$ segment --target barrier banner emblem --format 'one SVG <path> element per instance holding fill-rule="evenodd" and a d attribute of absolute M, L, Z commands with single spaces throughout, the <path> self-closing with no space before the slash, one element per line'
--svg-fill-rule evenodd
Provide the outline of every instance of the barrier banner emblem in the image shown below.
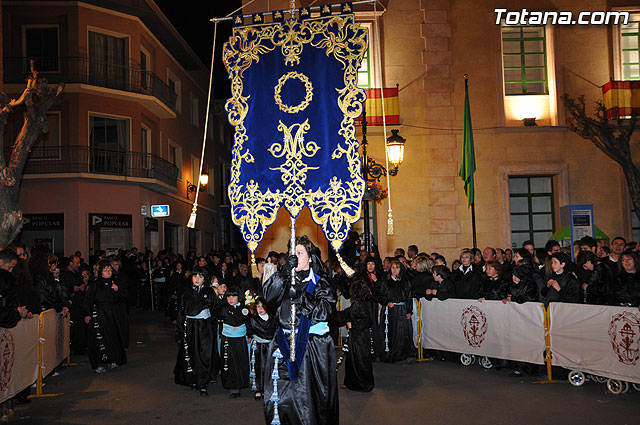
<path fill-rule="evenodd" d="M 484 340 L 487 332 L 487 319 L 485 314 L 476 306 L 470 306 L 463 311 L 460 323 L 463 329 L 464 335 L 467 341 L 471 347 L 480 347 Z"/>
<path fill-rule="evenodd" d="M 11 332 L 7 331 L 2 331 L 0 334 L 0 391 L 4 391 L 8 389 L 12 376 L 12 372 L 15 356 L 15 344 Z"/>
<path fill-rule="evenodd" d="M 613 350 L 616 354 L 620 362 L 629 365 L 635 365 L 640 356 L 640 319 L 631 312 L 626 311 L 612 316 L 608 333 L 610 337 Z"/>

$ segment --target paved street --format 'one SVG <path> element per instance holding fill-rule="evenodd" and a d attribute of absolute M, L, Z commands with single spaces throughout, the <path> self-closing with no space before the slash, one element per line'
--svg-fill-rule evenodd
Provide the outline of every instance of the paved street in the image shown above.
<path fill-rule="evenodd" d="M 607 394 L 604 384 L 587 383 L 578 389 L 566 383 L 536 385 L 531 378 L 522 379 L 509 376 L 509 370 L 486 371 L 477 365 L 467 367 L 451 362 L 434 361 L 414 364 L 375 364 L 376 388 L 370 393 L 356 393 L 340 388 L 340 423 L 347 424 L 529 424 L 551 423 L 574 424 L 637 424 L 640 410 L 640 393 L 634 392 L 617 396 Z M 80 364 L 61 370 L 60 376 L 46 378 L 45 393 L 65 393 L 57 397 L 34 399 L 30 404 L 17 407 L 9 423 L 34 425 L 43 424 L 182 424 L 264 424 L 261 403 L 253 400 L 251 392 L 243 390 L 242 398 L 230 400 L 220 384 L 211 389 L 209 398 L 200 398 L 196 392 L 174 384 L 172 373 L 177 351 L 170 326 L 166 318 L 157 313 L 134 311 L 131 318 L 133 325 L 128 365 L 99 376 L 90 370 L 86 357 L 76 356 L 71 360 Z M 342 382 L 344 372 L 342 367 L 338 378 Z"/>

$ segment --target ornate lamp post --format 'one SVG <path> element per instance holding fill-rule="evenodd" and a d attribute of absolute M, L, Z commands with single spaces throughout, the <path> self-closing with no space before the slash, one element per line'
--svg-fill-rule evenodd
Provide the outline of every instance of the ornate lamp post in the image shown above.
<path fill-rule="evenodd" d="M 375 181 L 379 181 L 380 178 L 387 175 L 396 176 L 398 172 L 398 168 L 403 160 L 405 138 L 399 135 L 397 129 L 391 130 L 392 135 L 387 138 L 386 149 L 391 166 L 389 170 L 381 164 L 368 157 L 367 150 L 368 141 L 366 137 L 367 129 L 366 112 L 363 112 L 362 119 L 362 129 L 363 173 L 363 177 L 366 183 Z M 368 202 L 370 199 L 366 191 L 363 200 L 364 228 L 364 241 L 367 252 L 371 252 L 372 244 L 370 230 L 369 207 Z"/>
<path fill-rule="evenodd" d="M 199 180 L 201 190 L 202 190 L 207 186 L 209 177 L 207 172 L 203 172 L 200 177 L 200 182 Z M 193 192 L 196 192 L 197 188 L 197 186 L 189 181 L 187 181 L 186 191 L 187 199 L 189 199 L 189 194 Z"/>

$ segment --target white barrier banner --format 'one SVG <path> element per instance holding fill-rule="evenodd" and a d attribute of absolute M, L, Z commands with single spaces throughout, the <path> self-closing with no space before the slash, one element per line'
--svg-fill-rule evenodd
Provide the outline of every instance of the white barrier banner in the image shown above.
<path fill-rule="evenodd" d="M 66 358 L 69 354 L 69 338 L 70 334 L 68 317 L 63 317 L 53 309 L 42 312 L 43 328 L 43 367 L 43 377 L 45 377 Z"/>
<path fill-rule="evenodd" d="M 39 332 L 38 315 L 33 318 L 22 320 L 13 328 L 9 329 L 0 328 L 0 403 L 12 397 L 32 384 L 37 380 L 39 355 L 38 350 L 38 336 Z"/>
<path fill-rule="evenodd" d="M 511 303 L 504 304 L 500 301 L 485 301 L 481 303 L 473 300 L 449 299 L 445 301 L 421 299 L 422 307 L 423 348 L 435 349 L 540 364 L 544 364 L 545 337 L 544 324 L 544 312 L 541 303 L 527 303 L 523 304 Z"/>
<path fill-rule="evenodd" d="M 640 383 L 640 309 L 633 307 L 619 307 L 557 303 L 550 304 L 552 364 L 592 374 L 631 382 Z"/>

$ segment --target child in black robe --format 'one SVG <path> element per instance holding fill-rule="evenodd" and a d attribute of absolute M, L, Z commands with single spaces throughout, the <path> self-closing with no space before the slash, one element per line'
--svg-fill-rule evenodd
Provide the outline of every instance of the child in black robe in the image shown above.
<path fill-rule="evenodd" d="M 215 301 L 216 296 L 212 288 L 205 283 L 208 279 L 208 273 L 204 268 L 196 267 L 191 274 L 192 285 L 185 290 L 180 300 L 180 305 L 176 321 L 176 341 L 180 344 L 176 364 L 174 370 L 175 384 L 190 386 L 195 389 L 200 389 L 200 396 L 208 396 L 208 388 L 211 372 L 212 355 L 211 351 L 215 340 L 213 321 L 211 314 Z"/>
<path fill-rule="evenodd" d="M 355 391 L 370 392 L 375 386 L 372 363 L 374 353 L 372 323 L 370 315 L 369 302 L 371 295 L 369 288 L 363 281 L 355 281 L 351 286 L 352 303 L 350 307 L 338 313 L 338 321 L 345 324 L 349 330 L 348 349 L 345 354 L 345 374 L 344 385 L 349 389 Z"/>
<path fill-rule="evenodd" d="M 262 399 L 262 395 L 264 388 L 264 378 L 263 373 L 269 351 L 269 344 L 275 335 L 276 327 L 275 315 L 267 313 L 267 305 L 265 300 L 262 296 L 258 296 L 255 302 L 255 310 L 248 321 L 251 335 L 252 333 L 250 369 L 250 377 L 253 379 L 252 390 L 255 391 L 254 398 L 256 400 Z"/>
<path fill-rule="evenodd" d="M 240 396 L 240 389 L 249 387 L 249 358 L 246 334 L 249 311 L 239 300 L 239 289 L 236 287 L 229 287 L 226 293 L 226 303 L 220 306 L 216 315 L 223 321 L 223 326 L 221 340 L 221 357 L 222 369 L 221 374 L 223 387 L 231 391 L 230 398 L 236 398 Z"/>

